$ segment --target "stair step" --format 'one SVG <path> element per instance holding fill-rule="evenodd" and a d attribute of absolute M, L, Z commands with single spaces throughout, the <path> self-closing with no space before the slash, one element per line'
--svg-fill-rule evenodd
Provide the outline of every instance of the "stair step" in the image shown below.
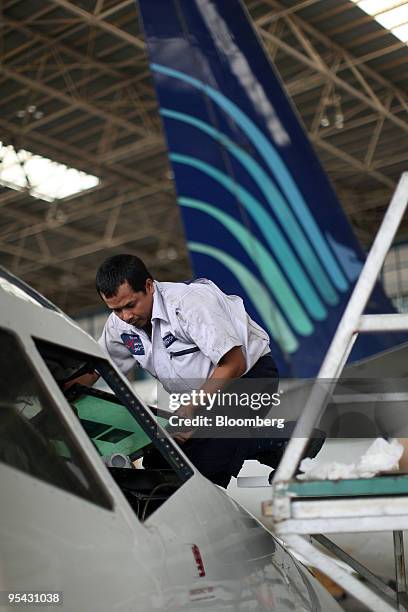
<path fill-rule="evenodd" d="M 408 475 L 385 475 L 372 478 L 353 479 L 349 479 L 333 481 L 329 480 L 321 481 L 292 481 L 287 488 L 290 493 L 294 493 L 298 497 L 350 497 L 392 495 L 408 494 Z"/>

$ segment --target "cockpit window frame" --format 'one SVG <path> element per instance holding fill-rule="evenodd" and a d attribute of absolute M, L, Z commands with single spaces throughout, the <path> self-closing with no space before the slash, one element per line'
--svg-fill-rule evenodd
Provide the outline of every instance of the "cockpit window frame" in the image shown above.
<path fill-rule="evenodd" d="M 194 474 L 194 470 L 179 452 L 176 447 L 162 431 L 154 416 L 150 414 L 139 398 L 134 393 L 124 382 L 113 366 L 106 359 L 97 356 L 33 336 L 32 339 L 44 365 L 49 369 L 41 351 L 41 345 L 44 347 L 48 346 L 51 350 L 65 351 L 87 363 L 91 363 L 112 390 L 117 398 L 130 413 L 149 437 L 158 450 L 166 459 L 179 477 L 183 484 Z M 67 399 L 61 391 L 61 395 L 69 406 Z"/>

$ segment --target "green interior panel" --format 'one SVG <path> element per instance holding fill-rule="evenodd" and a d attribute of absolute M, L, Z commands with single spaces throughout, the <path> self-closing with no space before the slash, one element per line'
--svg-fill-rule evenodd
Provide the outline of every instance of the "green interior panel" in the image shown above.
<path fill-rule="evenodd" d="M 408 475 L 399 475 L 395 476 L 385 475 L 384 476 L 362 479 L 352 479 L 333 481 L 317 481 L 291 482 L 288 488 L 290 492 L 294 493 L 299 497 L 331 497 L 336 496 L 347 497 L 374 496 L 404 494 L 408 494 Z"/>
<path fill-rule="evenodd" d="M 151 442 L 150 438 L 126 408 L 118 403 L 90 395 L 84 395 L 72 402 L 76 409 L 82 425 L 102 456 L 109 456 L 115 453 L 121 453 L 135 457 L 139 451 Z M 158 421 L 164 428 L 169 421 L 161 417 L 157 417 Z"/>

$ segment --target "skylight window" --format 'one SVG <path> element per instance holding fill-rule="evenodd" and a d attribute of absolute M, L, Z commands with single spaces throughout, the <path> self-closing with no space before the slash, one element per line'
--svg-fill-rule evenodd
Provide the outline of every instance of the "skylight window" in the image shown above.
<path fill-rule="evenodd" d="M 35 154 L 23 149 L 16 151 L 12 145 L 5 146 L 0 140 L 0 185 L 17 190 L 26 189 L 33 197 L 50 202 L 70 196 L 99 185 L 99 179 L 95 176 L 91 175 Z"/>
<path fill-rule="evenodd" d="M 408 43 L 408 0 L 351 0 L 361 9 L 376 19 L 376 21 L 402 41 Z"/>

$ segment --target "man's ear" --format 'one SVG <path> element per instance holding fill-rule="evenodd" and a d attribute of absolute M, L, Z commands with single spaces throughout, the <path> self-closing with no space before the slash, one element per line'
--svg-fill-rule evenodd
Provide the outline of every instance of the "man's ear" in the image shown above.
<path fill-rule="evenodd" d="M 149 278 L 147 280 L 146 278 L 145 289 L 146 293 L 151 294 L 149 293 L 153 293 L 154 289 L 153 279 Z"/>

